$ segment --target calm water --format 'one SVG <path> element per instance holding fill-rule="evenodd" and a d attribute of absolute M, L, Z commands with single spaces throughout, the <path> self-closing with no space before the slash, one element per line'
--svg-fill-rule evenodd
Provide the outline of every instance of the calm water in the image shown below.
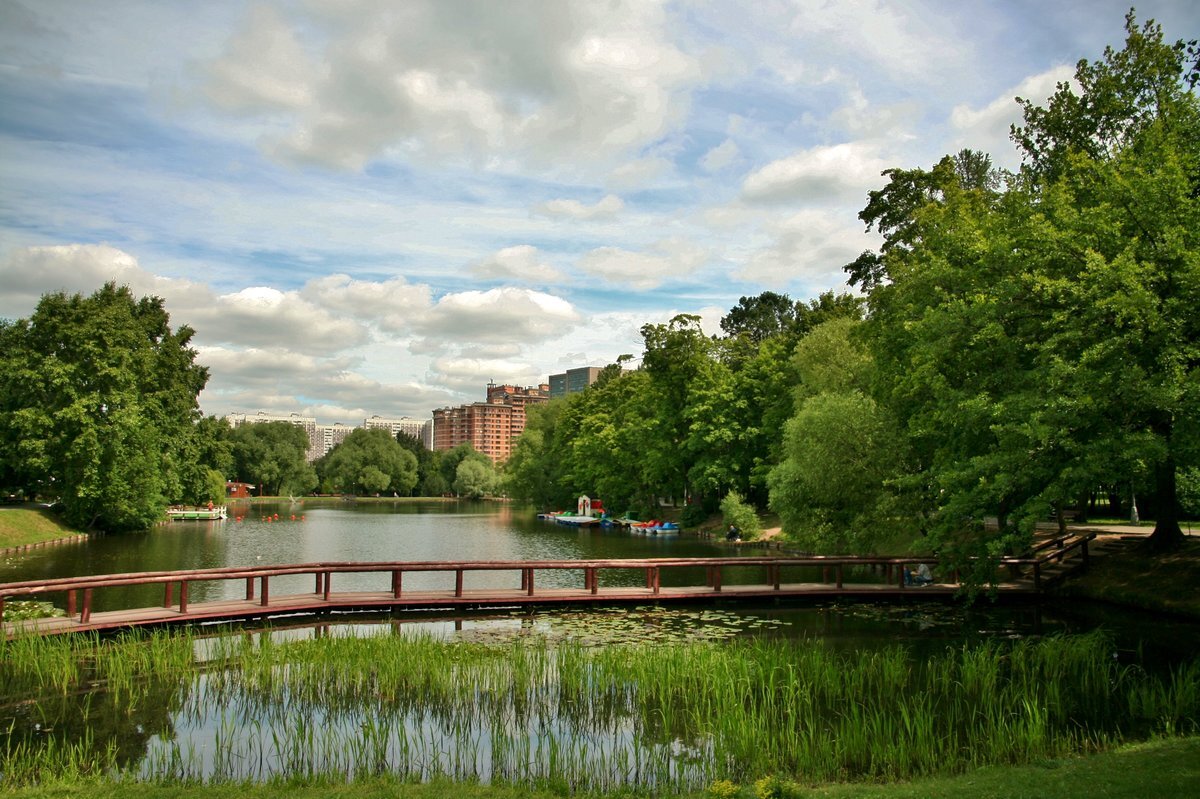
<path fill-rule="evenodd" d="M 576 720 L 551 683 L 530 699 L 538 723 L 502 721 L 528 711 L 517 708 L 504 711 L 501 722 L 481 721 L 473 709 L 464 720 L 435 705 L 364 700 L 266 699 L 252 681 L 229 689 L 220 669 L 201 669 L 192 679 L 149 678 L 135 700 L 90 685 L 85 689 L 6 695 L 0 678 L 0 751 L 18 744 L 45 747 L 50 739 L 96 751 L 113 742 L 118 765 L 144 777 L 263 779 L 310 769 L 352 774 L 361 768 L 380 768 L 420 780 L 439 774 L 486 781 L 507 773 L 551 773 L 561 752 L 579 759 L 578 768 L 621 785 L 647 785 L 628 770 L 650 758 L 670 780 L 712 759 L 708 733 L 681 734 L 627 708 L 613 716 L 612 728 L 600 732 Z M 876 650 L 902 644 L 917 662 L 972 641 L 1108 629 L 1117 658 L 1158 671 L 1200 652 L 1200 625 L 1082 603 L 997 606 L 931 602 L 880 605 L 825 602 L 782 604 L 461 613 L 349 614 L 276 620 L 268 627 L 213 625 L 197 643 L 196 660 L 209 662 L 209 653 L 232 641 L 254 649 L 272 642 L 347 636 L 423 636 L 507 645 L 516 640 L 580 641 L 592 647 L 624 642 L 719 641 L 744 636 L 813 639 L 837 650 Z M 234 506 L 242 521 L 171 523 L 143 535 L 100 538 L 11 556 L 0 563 L 0 582 L 42 577 L 321 561 L 570 559 L 731 555 L 739 550 L 690 537 L 654 538 L 613 531 L 584 530 L 538 521 L 532 511 L 487 503 L 342 503 Z M 96 608 L 155 604 L 162 599 L 160 588 L 97 591 Z M 192 600 L 238 596 L 244 585 L 236 582 L 192 585 Z M 334 575 L 334 589 L 385 588 L 388 575 Z M 450 587 L 453 574 L 405 576 L 405 587 Z M 312 591 L 311 576 L 272 580 L 272 592 Z M 468 587 L 482 587 L 490 580 L 516 586 L 515 573 L 467 575 Z M 580 583 L 578 572 L 539 575 L 539 583 Z M 639 584 L 642 572 L 608 574 L 608 583 Z M 702 575 L 676 573 L 666 579 L 696 583 Z M 702 768 L 692 782 L 707 784 Z"/>
<path fill-rule="evenodd" d="M 231 518 L 223 522 L 172 522 L 141 535 L 103 537 L 9 556 L 0 561 L 0 582 L 74 575 L 332 561 L 447 560 L 512 560 L 726 556 L 761 553 L 685 536 L 651 537 L 620 531 L 572 528 L 538 520 L 531 509 L 481 502 L 309 502 L 231 505 Z M 970 610 L 938 603 L 881 606 L 829 603 L 812 606 L 728 607 L 729 612 L 770 621 L 743 632 L 818 637 L 850 647 L 879 646 L 900 640 L 936 647 L 952 641 L 1107 628 L 1123 649 L 1151 648 L 1173 659 L 1200 654 L 1200 624 L 1077 602 L 995 607 L 984 602 Z M 441 635 L 468 637 L 531 626 L 529 613 L 499 613 L 446 616 L 424 613 L 392 617 L 355 615 L 355 626 L 380 624 Z M 97 610 L 158 604 L 162 598 L 161 587 L 97 590 L 93 603 Z M 245 586 L 239 581 L 192 584 L 191 601 L 241 597 Z M 334 576 L 334 590 L 387 590 L 388 574 Z M 518 573 L 467 573 L 466 587 L 519 586 Z M 453 573 L 405 575 L 406 589 L 451 588 Z M 311 575 L 272 579 L 274 594 L 313 590 Z M 642 571 L 602 573 L 602 584 L 641 585 Z M 580 573 L 539 573 L 541 585 L 580 585 Z M 671 569 L 663 574 L 664 584 L 700 583 L 703 574 Z M 560 617 L 565 628 L 588 623 L 558 613 L 536 619 L 543 629 Z M 723 578 L 728 582 L 761 579 L 761 575 L 731 571 Z M 325 620 L 294 634 L 320 634 L 330 623 Z M 864 572 L 847 579 L 878 580 Z M 682 613 L 683 625 L 695 625 Z"/>

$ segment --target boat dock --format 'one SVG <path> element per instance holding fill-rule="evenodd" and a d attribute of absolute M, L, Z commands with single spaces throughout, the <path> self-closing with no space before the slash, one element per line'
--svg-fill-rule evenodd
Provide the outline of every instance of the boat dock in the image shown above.
<path fill-rule="evenodd" d="M 65 617 L 5 621 L 4 634 L 44 634 L 263 618 L 293 614 L 318 614 L 336 611 L 386 611 L 745 601 L 848 599 L 883 601 L 955 596 L 962 589 L 954 573 L 944 573 L 934 558 L 800 557 L 667 558 L 566 561 L 336 562 L 133 573 L 50 579 L 0 584 L 0 618 L 6 601 L 54 600 L 67 611 Z M 1030 557 L 1001 559 L 993 586 L 997 594 L 1036 598 L 1055 575 L 1086 564 L 1091 533 L 1046 541 Z M 163 599 L 158 606 L 93 612 L 94 596 L 107 588 L 160 585 Z M 196 584 L 232 582 L 239 584 L 238 598 L 191 602 L 188 597 Z M 272 579 L 303 574 L 312 580 L 312 592 L 273 594 Z M 403 585 L 406 574 L 444 573 L 446 586 L 438 589 L 409 590 Z M 379 590 L 336 590 L 334 585 L 346 575 L 378 574 Z M 602 585 L 606 571 L 631 569 L 645 575 L 638 585 Z M 704 575 L 703 584 L 663 586 L 662 574 L 683 569 Z M 539 586 L 539 575 L 568 571 L 581 576 L 575 587 Z M 511 578 L 511 588 L 472 587 L 472 575 L 503 573 Z M 933 583 L 918 586 L 907 582 L 907 575 L 923 562 L 937 575 Z"/>

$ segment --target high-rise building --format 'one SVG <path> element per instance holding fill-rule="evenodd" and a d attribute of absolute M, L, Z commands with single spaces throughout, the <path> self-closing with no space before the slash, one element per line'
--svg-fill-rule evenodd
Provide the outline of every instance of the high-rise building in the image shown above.
<path fill-rule="evenodd" d="M 573 369 L 569 369 L 565 373 L 550 375 L 548 385 L 550 398 L 560 398 L 572 393 L 578 393 L 594 383 L 598 378 L 601 371 L 601 367 L 581 367 Z"/>
<path fill-rule="evenodd" d="M 431 419 L 422 420 L 409 417 L 391 418 L 374 416 L 364 420 L 363 427 L 370 429 L 379 428 L 388 430 L 393 437 L 402 431 L 423 443 L 426 449 L 433 449 L 433 423 Z"/>
<path fill-rule="evenodd" d="M 489 383 L 486 392 L 487 400 L 451 408 L 444 408 L 433 411 L 433 450 L 448 450 L 463 443 L 470 443 L 477 451 L 487 454 L 496 464 L 505 461 L 511 453 L 513 441 L 524 431 L 526 410 L 529 405 L 545 402 L 549 400 L 549 386 L 543 383 L 537 387 L 522 387 Z"/>

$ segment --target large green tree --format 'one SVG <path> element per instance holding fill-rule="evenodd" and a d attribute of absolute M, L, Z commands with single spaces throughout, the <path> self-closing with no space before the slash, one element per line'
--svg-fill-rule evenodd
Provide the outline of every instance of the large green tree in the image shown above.
<path fill-rule="evenodd" d="M 198 395 L 208 380 L 208 371 L 194 362 L 196 353 L 188 346 L 193 332 L 186 324 L 173 331 L 161 298 L 135 298 L 128 288 L 109 283 L 89 297 L 59 293 L 45 295 L 30 318 L 0 324 L 0 465 L 6 482 L 17 483 L 30 493 L 60 498 L 67 520 L 81 527 L 113 531 L 145 528 L 159 518 L 168 502 L 181 500 L 205 481 L 196 475 Z"/>
<path fill-rule="evenodd" d="M 303 428 L 283 421 L 243 423 L 229 433 L 235 470 L 238 480 L 258 485 L 261 494 L 275 496 L 286 493 L 305 494 L 317 486 L 317 476 L 312 465 L 305 460 L 309 442 L 307 434 Z"/>
<path fill-rule="evenodd" d="M 1197 238 L 1200 228 L 1200 127 L 1194 93 L 1195 48 L 1163 43 L 1161 30 L 1151 23 L 1139 28 L 1130 17 L 1123 51 L 1108 50 L 1100 63 L 1079 62 L 1075 86 L 1063 83 L 1044 108 L 1025 103 L 1025 125 L 1013 130 L 1026 162 L 1001 191 L 978 177 L 979 160 L 946 158 L 932 170 L 889 170 L 889 186 L 873 195 L 861 217 L 886 236 L 882 252 L 847 267 L 852 279 L 870 290 L 869 333 L 877 365 L 876 396 L 903 421 L 935 519 L 934 529 L 943 548 L 965 554 L 1001 554 L 1025 543 L 1035 521 L 1054 507 L 1098 485 L 1133 480 L 1144 466 L 1155 476 L 1153 545 L 1169 548 L 1180 542 L 1175 476 L 1179 466 L 1196 463 L 1200 285 Z M 978 526 L 989 515 L 999 521 L 993 534 Z"/>
<path fill-rule="evenodd" d="M 342 492 L 361 494 L 393 493 L 407 496 L 418 483 L 417 458 L 413 453 L 401 446 L 388 430 L 357 428 L 318 462 L 317 469 L 322 478 Z"/>

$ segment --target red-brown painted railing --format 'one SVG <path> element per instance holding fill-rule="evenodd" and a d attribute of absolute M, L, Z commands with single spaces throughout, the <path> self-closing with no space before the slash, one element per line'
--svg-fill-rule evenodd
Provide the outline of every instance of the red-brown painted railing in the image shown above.
<path fill-rule="evenodd" d="M 843 590 L 846 566 L 871 566 L 884 569 L 887 581 L 900 589 L 906 589 L 905 568 L 923 562 L 937 567 L 936 558 L 907 558 L 810 556 L 781 558 L 773 557 L 622 559 L 547 561 L 502 561 L 336 562 L 130 573 L 36 580 L 0 584 L 0 619 L 6 599 L 41 597 L 66 592 L 66 614 L 87 625 L 91 618 L 94 590 L 114 587 L 159 584 L 164 586 L 163 608 L 178 606 L 180 615 L 188 613 L 190 583 L 232 580 L 245 580 L 245 600 L 256 600 L 256 581 L 258 604 L 266 609 L 270 604 L 270 581 L 273 577 L 301 574 L 314 574 L 315 593 L 328 602 L 332 592 L 332 574 L 390 572 L 392 598 L 401 599 L 405 572 L 455 572 L 455 598 L 464 597 L 464 574 L 469 571 L 520 572 L 520 590 L 530 597 L 535 596 L 535 573 L 547 570 L 582 570 L 584 590 L 595 596 L 599 593 L 599 574 L 602 570 L 631 569 L 644 570 L 646 587 L 655 595 L 660 594 L 662 569 L 701 567 L 706 569 L 706 585 L 713 593 L 722 591 L 723 570 L 730 568 L 765 567 L 765 585 L 780 591 L 784 567 L 821 567 L 822 582 Z M 1040 544 L 1033 557 L 1001 559 L 1001 566 L 1031 570 L 1034 591 L 1041 590 L 1041 565 L 1079 548 L 1086 565 L 1088 542 L 1095 534 L 1068 536 Z M 958 584 L 957 572 L 941 583 Z M 178 602 L 174 592 L 178 584 Z"/>

